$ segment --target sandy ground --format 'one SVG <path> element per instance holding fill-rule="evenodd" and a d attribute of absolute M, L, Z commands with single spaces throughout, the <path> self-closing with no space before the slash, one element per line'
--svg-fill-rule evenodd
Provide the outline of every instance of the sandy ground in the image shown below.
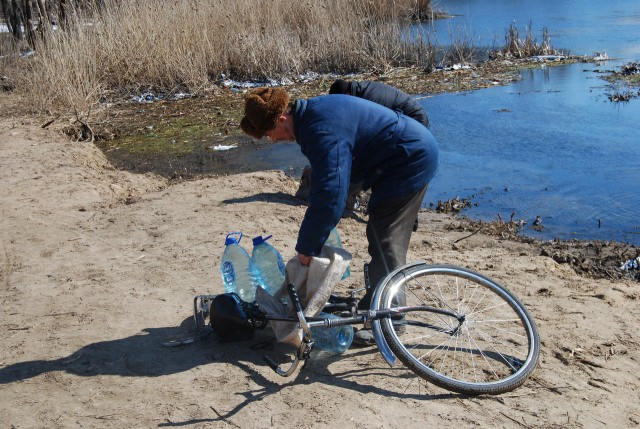
<path fill-rule="evenodd" d="M 536 245 L 499 239 L 479 233 L 454 243 L 470 233 L 449 228 L 459 220 L 429 212 L 421 213 L 421 227 L 413 238 L 408 259 L 462 265 L 482 272 L 509 286 L 525 303 L 536 319 L 543 344 L 539 367 L 522 387 L 501 396 L 468 398 L 411 379 L 403 368 L 389 368 L 374 347 L 353 349 L 338 357 L 316 352 L 306 367 L 289 378 L 280 378 L 262 363 L 265 352 L 277 358 L 283 351 L 277 346 L 270 351 L 251 347 L 272 337 L 264 330 L 252 341 L 228 344 L 211 337 L 185 347 L 165 348 L 161 343 L 193 335 L 192 300 L 195 294 L 223 292 L 218 268 L 226 233 L 240 229 L 249 236 L 274 234 L 273 243 L 287 259 L 294 256 L 295 237 L 305 209 L 293 196 L 298 183 L 277 171 L 205 179 L 170 185 L 162 178 L 116 171 L 93 144 L 70 142 L 56 132 L 6 120 L 0 123 L 0 300 L 3 310 L 0 314 L 0 426 L 10 428 L 286 427 L 307 428 L 351 427 L 376 428 L 451 427 L 514 428 L 562 428 L 637 427 L 640 423 L 639 284 L 630 280 L 591 280 L 543 255 Z M 360 284 L 366 255 L 365 225 L 347 218 L 338 225 L 348 250 L 353 253 L 352 276 L 338 288 L 346 289 Z"/>

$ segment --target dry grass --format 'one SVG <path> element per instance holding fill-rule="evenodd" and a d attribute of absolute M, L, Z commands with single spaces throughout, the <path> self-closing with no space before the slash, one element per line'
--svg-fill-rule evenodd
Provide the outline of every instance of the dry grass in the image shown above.
<path fill-rule="evenodd" d="M 41 109 L 57 105 L 75 109 L 79 118 L 86 118 L 98 103 L 105 90 L 138 90 L 142 88 L 160 88 L 167 91 L 178 90 L 199 93 L 223 74 L 236 79 L 277 79 L 307 72 L 343 72 L 384 69 L 390 67 L 419 64 L 434 58 L 428 53 L 431 48 L 423 39 L 404 41 L 401 30 L 420 16 L 417 9 L 430 2 L 407 0 L 326 0 L 322 1 L 246 0 L 177 0 L 166 2 L 151 0 L 104 0 L 101 7 L 70 13 L 64 31 L 48 31 L 35 45 L 36 54 L 27 60 L 30 72 L 23 75 L 22 87 L 27 88 L 29 98 Z"/>
<path fill-rule="evenodd" d="M 473 40 L 473 36 L 466 31 L 466 29 L 459 29 L 455 31 L 450 30 L 450 36 L 451 44 L 447 46 L 443 53 L 443 57 L 442 61 L 444 65 L 465 64 L 471 63 L 477 59 L 478 54 Z"/>
<path fill-rule="evenodd" d="M 470 35 L 462 34 L 452 38 L 452 47 L 436 48 L 426 33 L 409 35 L 411 25 L 433 16 L 430 0 L 178 0 L 167 1 L 147 0 L 102 0 L 88 3 L 89 8 L 68 13 L 63 30 L 47 31 L 35 41 L 35 55 L 15 60 L 15 55 L 6 55 L 0 62 L 0 72 L 11 69 L 16 86 L 37 110 L 73 111 L 80 122 L 86 122 L 105 96 L 111 93 L 140 92 L 150 89 L 164 92 L 183 91 L 195 94 L 203 93 L 224 75 L 237 80 L 259 80 L 288 78 L 310 72 L 346 74 L 350 72 L 382 74 L 393 68 L 416 66 L 427 72 L 433 70 L 437 61 L 448 64 L 473 62 L 477 53 Z M 514 25 L 507 32 L 505 51 L 518 58 L 548 52 L 551 48 L 545 33 L 543 44 L 539 46 L 530 34 L 522 41 Z M 2 42 L 2 53 L 25 48 L 20 45 Z"/>

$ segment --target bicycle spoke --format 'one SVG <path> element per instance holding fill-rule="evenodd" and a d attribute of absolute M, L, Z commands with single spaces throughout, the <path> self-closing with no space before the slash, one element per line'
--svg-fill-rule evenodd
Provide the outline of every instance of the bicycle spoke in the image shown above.
<path fill-rule="evenodd" d="M 477 382 L 479 381 L 478 376 L 476 370 L 476 364 L 474 358 L 474 353 L 469 353 L 472 363 L 473 373 L 475 377 L 474 379 L 476 383 Z M 472 340 L 469 332 L 467 329 L 467 339 L 469 346 L 469 350 L 472 350 Z"/>
<path fill-rule="evenodd" d="M 476 310 L 481 303 L 489 292 L 488 290 L 485 290 L 482 296 L 478 302 L 476 303 L 474 308 L 470 311 L 465 314 L 472 315 L 476 312 Z"/>
<path fill-rule="evenodd" d="M 467 313 L 465 314 L 468 316 L 476 315 L 485 313 L 496 308 L 509 305 L 505 302 L 501 302 L 501 303 L 494 305 L 496 306 L 486 307 L 480 310 Z"/>
<path fill-rule="evenodd" d="M 473 289 L 472 293 L 471 295 L 466 302 L 470 303 L 474 301 L 473 300 L 477 291 L 478 291 L 478 287 L 474 285 L 471 286 Z M 468 314 L 469 312 L 465 310 L 467 308 L 466 304 L 464 307 L 465 309 L 462 309 L 460 310 L 462 314 Z M 458 279 L 456 276 L 456 281 L 458 281 Z M 461 305 L 464 303 L 462 302 L 459 304 Z"/>
<path fill-rule="evenodd" d="M 436 332 L 435 332 L 431 335 L 421 335 L 416 337 L 408 338 L 403 338 L 403 340 L 407 343 L 411 343 L 415 342 L 419 340 L 428 340 L 434 337 L 440 333 Z M 420 343 L 419 343 L 413 347 L 417 347 Z"/>
<path fill-rule="evenodd" d="M 494 346 L 494 342 L 488 340 L 490 347 L 491 345 L 495 353 L 497 353 L 500 357 L 506 364 L 510 366 L 513 371 L 516 371 L 516 369 L 506 357 Z M 482 335 L 484 333 L 481 331 L 478 332 Z"/>
<path fill-rule="evenodd" d="M 522 304 L 501 286 L 487 278 L 465 269 L 443 266 L 413 265 L 405 272 L 400 271 L 397 277 L 388 279 L 382 297 L 382 308 L 395 307 L 396 296 L 402 293 L 408 307 L 413 309 L 402 316 L 406 321 L 402 333 L 396 333 L 391 319 L 385 319 L 382 324 L 384 336 L 398 358 L 420 376 L 448 389 L 465 393 L 498 393 L 510 390 L 523 383 L 534 367 L 539 351 L 539 340 L 532 321 Z M 454 313 L 456 317 L 429 311 L 430 307 Z"/>
<path fill-rule="evenodd" d="M 526 339 L 527 338 L 526 334 L 510 331 L 493 325 L 489 325 L 488 327 L 499 331 L 505 334 L 510 337 L 514 337 L 514 336 Z M 497 321 L 477 321 L 475 323 L 479 325 L 483 325 L 486 323 L 492 323 Z M 519 321 L 519 319 L 514 319 L 510 321 Z M 497 322 L 502 322 L 507 321 L 505 320 L 503 321 L 499 321 Z"/>
<path fill-rule="evenodd" d="M 475 349 L 478 351 L 482 358 L 496 378 L 498 378 L 497 374 L 490 362 L 488 357 L 484 351 L 477 343 L 474 337 L 472 337 L 472 339 Z"/>
<path fill-rule="evenodd" d="M 418 357 L 417 358 L 417 359 L 422 361 L 423 360 L 432 353 L 441 349 L 442 345 L 443 346 L 450 341 L 451 341 L 451 337 L 450 337 L 444 341 L 437 346 L 432 348 L 430 351 Z M 434 360 L 430 361 L 433 362 Z"/>
<path fill-rule="evenodd" d="M 436 300 L 432 299 L 431 303 L 438 308 L 442 308 L 442 304 L 444 303 L 446 307 L 452 311 L 455 311 L 450 306 L 446 305 L 446 303 L 440 299 Z M 454 328 L 453 324 L 450 324 L 445 318 L 445 316 L 439 315 L 435 315 L 441 322 L 449 327 L 449 330 L 453 330 Z M 422 291 L 431 296 L 437 297 L 433 294 L 423 285 L 416 281 L 416 282 Z M 424 305 L 428 305 L 428 302 L 417 296 L 415 290 L 411 289 L 412 293 L 420 303 Z"/>
<path fill-rule="evenodd" d="M 502 340 L 495 339 L 495 337 L 491 336 L 484 331 L 477 329 L 476 331 L 485 338 L 485 340 L 491 344 L 499 344 L 504 345 L 506 349 L 518 354 L 526 358 L 527 353 L 525 350 L 524 354 L 520 349 L 523 347 L 518 348 L 513 345 L 506 342 Z M 499 352 L 496 350 L 497 353 L 501 353 Z"/>

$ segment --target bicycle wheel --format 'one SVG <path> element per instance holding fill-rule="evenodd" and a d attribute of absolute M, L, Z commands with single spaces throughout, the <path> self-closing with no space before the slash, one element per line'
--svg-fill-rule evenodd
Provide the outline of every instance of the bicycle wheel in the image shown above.
<path fill-rule="evenodd" d="M 396 308 L 400 305 L 409 307 L 402 318 L 396 317 L 380 320 L 383 334 L 391 349 L 402 362 L 417 375 L 447 390 L 470 395 L 505 393 L 523 384 L 536 365 L 540 349 L 539 336 L 532 318 L 521 302 L 503 286 L 485 276 L 464 268 L 418 264 L 399 270 L 395 275 L 379 286 L 381 301 L 377 309 Z"/>

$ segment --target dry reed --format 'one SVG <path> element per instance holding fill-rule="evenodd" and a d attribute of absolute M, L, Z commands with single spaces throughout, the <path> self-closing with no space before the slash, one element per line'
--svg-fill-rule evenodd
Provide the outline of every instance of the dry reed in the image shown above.
<path fill-rule="evenodd" d="M 37 109 L 69 109 L 75 112 L 78 120 L 85 121 L 108 92 L 139 92 L 149 89 L 166 92 L 181 91 L 200 94 L 224 75 L 237 80 L 260 80 L 288 78 L 308 72 L 330 73 L 367 72 L 383 73 L 392 67 L 417 66 L 429 71 L 433 69 L 438 55 L 443 65 L 476 60 L 476 50 L 469 34 L 452 35 L 453 44 L 438 54 L 427 33 L 410 29 L 420 28 L 421 17 L 430 16 L 430 0 L 269 0 L 174 0 L 170 1 L 144 0 L 103 0 L 88 3 L 89 7 L 81 10 L 70 10 L 64 21 L 64 30 L 46 31 L 35 42 L 35 55 L 17 61 L 27 64 L 28 68 L 18 85 Z M 530 28 L 526 40 L 520 40 L 517 28 L 513 24 L 507 31 L 505 52 L 518 58 L 552 51 L 545 29 L 541 46 L 532 38 Z M 14 66 L 16 60 L 1 60 L 0 71 L 10 63 Z M 2 51 L 9 49 L 3 42 Z M 25 46 L 14 44 L 13 49 Z"/>
<path fill-rule="evenodd" d="M 402 30 L 419 16 L 418 7 L 424 7 L 425 1 L 405 0 L 302 0 L 293 2 L 281 0 L 177 0 L 166 2 L 151 0 L 104 0 L 99 6 L 69 13 L 63 30 L 48 31 L 35 44 L 36 55 L 27 60 L 30 67 L 22 86 L 27 89 L 30 98 L 42 108 L 56 105 L 75 109 L 79 117 L 86 118 L 99 101 L 105 90 L 132 91 L 149 88 L 200 93 L 223 74 L 238 80 L 278 79 L 311 71 L 320 72 L 382 71 L 391 66 L 422 65 L 428 68 L 433 57 L 429 43 L 421 38 L 405 40 Z"/>
<path fill-rule="evenodd" d="M 504 55 L 516 58 L 527 58 L 538 55 L 557 55 L 559 52 L 552 47 L 547 28 L 543 28 L 542 43 L 539 43 L 532 37 L 531 22 L 527 28 L 524 39 L 520 39 L 520 35 L 515 23 L 512 23 L 506 31 L 505 36 L 505 46 L 500 52 Z"/>

